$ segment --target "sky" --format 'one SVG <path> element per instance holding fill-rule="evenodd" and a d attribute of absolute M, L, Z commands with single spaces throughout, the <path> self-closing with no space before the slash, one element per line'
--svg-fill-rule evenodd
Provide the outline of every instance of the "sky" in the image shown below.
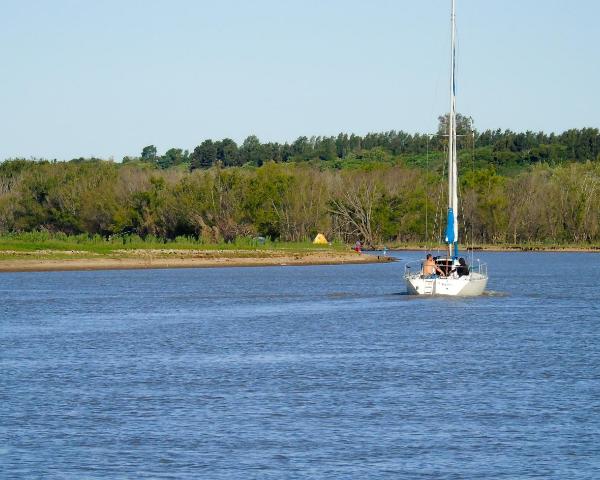
<path fill-rule="evenodd" d="M 448 111 L 450 0 L 251 0 L 92 0 L 0 0 L 0 159 L 25 157 L 66 159 L 92 156 L 119 160 L 126 155 L 139 155 L 144 145 L 156 145 L 160 154 L 172 146 L 191 150 L 205 139 L 231 138 L 239 142 L 252 133 L 264 141 L 290 142 L 302 135 L 334 135 L 340 132 L 363 134 L 394 129 L 424 133 L 436 131 L 438 116 Z M 457 110 L 474 118 L 477 130 L 491 128 L 559 132 L 571 128 L 600 127 L 600 2 L 596 0 L 457 0 L 458 60 L 457 85 Z"/>

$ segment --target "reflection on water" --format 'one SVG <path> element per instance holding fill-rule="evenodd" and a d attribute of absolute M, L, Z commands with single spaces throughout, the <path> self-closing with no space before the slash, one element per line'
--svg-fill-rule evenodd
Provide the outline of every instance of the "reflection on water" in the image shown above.
<path fill-rule="evenodd" d="M 284 478 L 594 478 L 598 468 L 599 418 L 596 410 L 600 392 L 597 373 L 600 357 L 600 295 L 591 265 L 600 265 L 598 254 L 481 253 L 490 270 L 489 290 L 480 298 L 423 297 L 406 295 L 402 263 L 348 266 L 1 274 L 0 278 L 2 441 L 0 452 L 3 478 L 209 478 L 213 479 Z M 423 253 L 401 252 L 404 261 L 417 260 Z"/>

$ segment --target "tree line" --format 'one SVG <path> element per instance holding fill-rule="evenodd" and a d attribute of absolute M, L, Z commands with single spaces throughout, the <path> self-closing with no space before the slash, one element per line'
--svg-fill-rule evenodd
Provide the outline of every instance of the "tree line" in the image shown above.
<path fill-rule="evenodd" d="M 433 154 L 443 152 L 448 140 L 445 135 L 447 119 L 443 115 L 439 120 L 438 132 L 433 135 L 393 131 L 362 135 L 340 133 L 336 136 L 302 136 L 290 143 L 262 142 L 254 135 L 249 136 L 239 145 L 230 138 L 219 140 L 206 139 L 191 151 L 180 148 L 170 148 L 163 154 L 159 154 L 154 144 L 144 147 L 138 157 L 123 157 L 123 163 L 142 162 L 163 170 L 179 165 L 190 170 L 211 168 L 216 165 L 227 167 L 247 165 L 259 166 L 270 161 L 281 163 L 309 162 L 341 167 L 347 163 L 402 159 L 409 163 L 416 162 L 429 152 Z M 596 128 L 571 129 L 559 134 L 539 132 L 514 132 L 510 130 L 487 130 L 480 132 L 474 129 L 472 118 L 458 114 L 458 147 L 471 150 L 477 165 L 493 165 L 500 169 L 521 167 L 539 163 L 560 164 L 571 161 L 583 162 L 600 159 L 600 131 Z"/>
<path fill-rule="evenodd" d="M 12 160 L 0 163 L 0 234 L 35 231 L 112 236 L 135 234 L 143 237 L 151 235 L 167 240 L 183 236 L 192 236 L 210 242 L 231 241 L 241 237 L 262 236 L 289 241 L 308 240 L 321 231 L 330 239 L 352 243 L 359 239 L 370 245 L 442 241 L 447 201 L 446 181 L 443 171 L 397 162 L 369 162 L 354 168 L 325 168 L 310 162 L 277 162 L 271 159 L 257 165 L 253 161 L 226 167 L 217 162 L 211 168 L 159 168 L 150 162 L 139 161 L 120 163 L 98 160 L 59 162 Z M 461 207 L 459 213 L 462 243 L 600 243 L 600 161 L 575 161 L 553 165 L 541 162 L 510 174 L 500 174 L 492 162 L 480 168 L 465 170 L 460 178 Z M 384 139 L 398 135 L 381 134 L 362 138 L 360 142 L 371 141 L 369 152 L 378 152 Z M 236 151 L 229 142 L 216 148 L 217 159 Z M 318 147 L 316 142 L 306 141 L 312 150 Z"/>

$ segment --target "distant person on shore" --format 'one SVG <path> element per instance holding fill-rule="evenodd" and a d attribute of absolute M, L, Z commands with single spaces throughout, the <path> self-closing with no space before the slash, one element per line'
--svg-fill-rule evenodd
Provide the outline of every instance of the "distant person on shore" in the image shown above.
<path fill-rule="evenodd" d="M 431 254 L 427 254 L 426 259 L 423 265 L 423 277 L 429 277 L 438 274 L 444 277 L 444 272 L 437 266 Z"/>
<path fill-rule="evenodd" d="M 362 248 L 362 244 L 360 240 L 357 240 L 355 244 L 354 250 L 358 253 L 361 253 Z"/>

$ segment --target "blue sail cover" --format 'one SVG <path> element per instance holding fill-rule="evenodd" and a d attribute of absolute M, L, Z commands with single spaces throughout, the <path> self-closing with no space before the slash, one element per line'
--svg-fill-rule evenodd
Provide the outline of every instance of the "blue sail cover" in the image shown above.
<path fill-rule="evenodd" d="M 448 212 L 447 223 L 446 235 L 445 239 L 448 244 L 452 244 L 456 242 L 455 233 L 454 216 L 453 209 L 449 208 Z"/>

